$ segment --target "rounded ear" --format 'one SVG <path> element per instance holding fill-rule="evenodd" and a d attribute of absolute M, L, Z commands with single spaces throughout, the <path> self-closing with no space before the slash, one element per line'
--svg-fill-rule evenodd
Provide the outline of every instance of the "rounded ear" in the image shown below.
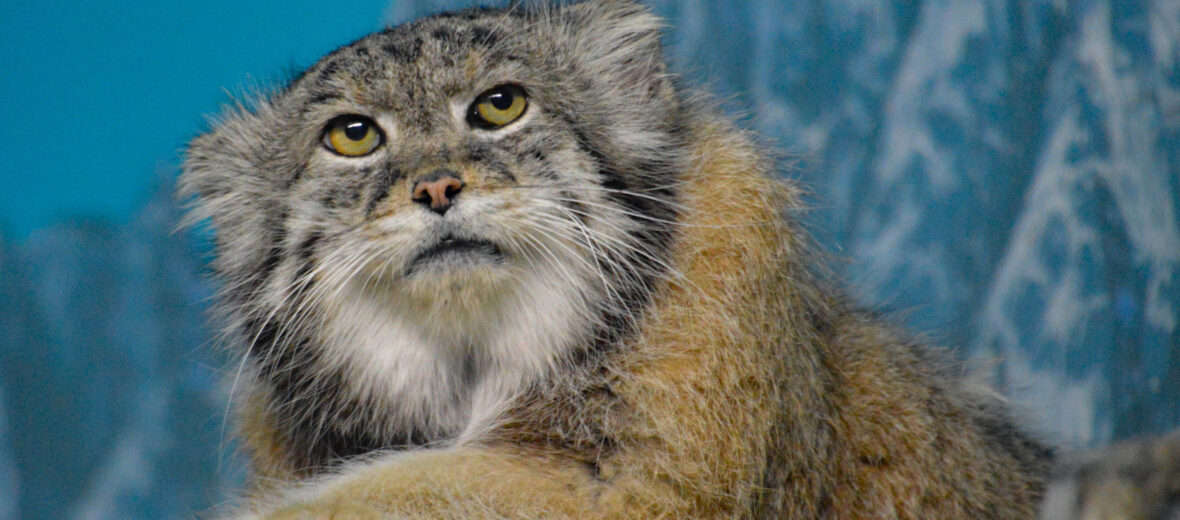
<path fill-rule="evenodd" d="M 221 115 L 211 121 L 211 130 L 193 139 L 186 149 L 179 184 L 179 194 L 183 197 L 193 199 L 193 213 L 189 219 L 210 217 L 218 221 L 255 205 L 257 200 L 273 193 L 273 185 L 266 179 L 263 162 L 268 135 L 265 114 L 269 109 L 268 102 L 264 99 L 255 102 L 253 111 L 240 102 L 224 107 Z"/>
<path fill-rule="evenodd" d="M 215 265 L 229 272 L 247 272 L 266 252 L 264 247 L 257 247 L 261 243 L 267 243 L 267 236 L 272 233 L 274 213 L 281 205 L 279 183 L 268 173 L 267 158 L 275 155 L 274 130 L 278 125 L 270 100 L 259 95 L 248 107 L 240 102 L 225 107 L 221 116 L 211 121 L 211 130 L 191 141 L 186 151 L 178 186 L 178 196 L 185 200 L 188 210 L 183 225 L 195 225 L 208 219 L 215 228 L 219 252 Z"/>
<path fill-rule="evenodd" d="M 563 18 L 569 25 L 572 43 L 581 55 L 586 57 L 586 65 L 617 88 L 627 90 L 638 89 L 642 92 L 652 91 L 665 83 L 666 70 L 661 41 L 661 32 L 665 24 L 662 19 L 641 4 L 627 0 L 592 0 L 567 6 L 562 9 Z"/>

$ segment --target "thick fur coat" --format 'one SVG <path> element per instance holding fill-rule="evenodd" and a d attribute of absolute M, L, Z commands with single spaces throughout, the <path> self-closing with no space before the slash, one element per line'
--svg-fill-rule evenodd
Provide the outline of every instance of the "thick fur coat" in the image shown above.
<path fill-rule="evenodd" d="M 181 191 L 195 198 L 193 220 L 211 219 L 217 242 L 216 272 L 224 286 L 218 305 L 227 343 L 244 349 L 236 380 L 242 437 L 254 461 L 253 490 L 234 518 L 1033 518 L 1048 454 L 1014 427 L 1004 404 L 985 390 L 965 384 L 948 359 L 868 313 L 855 310 L 818 273 L 818 259 L 796 220 L 802 209 L 797 188 L 779 178 L 751 138 L 725 121 L 704 97 L 685 92 L 664 69 L 657 18 L 636 3 L 606 0 L 561 6 L 476 10 L 440 15 L 366 37 L 327 56 L 283 90 L 230 110 L 188 149 Z M 506 124 L 489 125 L 476 110 L 489 95 L 527 96 L 527 108 Z M 363 155 L 341 154 L 333 133 L 342 117 L 374 132 Z M 444 211 L 420 195 L 441 175 L 454 178 Z"/>

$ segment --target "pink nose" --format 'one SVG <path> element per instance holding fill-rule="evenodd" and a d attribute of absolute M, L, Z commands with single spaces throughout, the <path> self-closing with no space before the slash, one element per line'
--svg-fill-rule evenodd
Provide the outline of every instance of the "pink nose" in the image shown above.
<path fill-rule="evenodd" d="M 432 211 L 442 215 L 451 207 L 453 199 L 462 189 L 465 185 L 454 171 L 442 169 L 430 173 L 417 180 L 412 187 L 412 201 L 429 206 Z"/>

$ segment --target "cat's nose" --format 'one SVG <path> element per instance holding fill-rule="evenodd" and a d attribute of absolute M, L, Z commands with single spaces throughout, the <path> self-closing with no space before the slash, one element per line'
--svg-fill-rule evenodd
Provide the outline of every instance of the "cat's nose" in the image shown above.
<path fill-rule="evenodd" d="M 411 190 L 413 201 L 427 206 L 433 211 L 442 216 L 451 207 L 455 196 L 460 192 L 465 185 L 463 181 L 459 178 L 459 174 L 450 169 L 438 169 L 424 175 L 417 179 L 414 183 Z"/>

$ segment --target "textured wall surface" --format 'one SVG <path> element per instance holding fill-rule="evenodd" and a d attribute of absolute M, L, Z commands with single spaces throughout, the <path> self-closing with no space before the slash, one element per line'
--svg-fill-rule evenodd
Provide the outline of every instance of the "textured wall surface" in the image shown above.
<path fill-rule="evenodd" d="M 687 84 L 705 86 L 784 155 L 783 173 L 811 186 L 813 211 L 806 218 L 817 239 L 841 259 L 834 267 L 866 305 L 888 310 L 985 372 L 1021 411 L 1029 427 L 1067 449 L 1093 448 L 1141 434 L 1160 433 L 1180 426 L 1180 5 L 1176 0 L 937 0 L 882 2 L 872 0 L 660 1 L 651 4 L 669 20 L 668 52 Z M 163 167 L 151 202 L 123 221 L 75 219 L 0 241 L 0 518 L 185 518 L 214 504 L 241 478 L 242 467 L 221 427 L 232 361 L 212 350 L 204 313 L 212 289 L 202 277 L 208 249 L 202 237 L 173 232 L 180 211 L 169 191 L 175 168 Z M 393 23 L 468 2 L 397 2 L 387 12 Z"/>

